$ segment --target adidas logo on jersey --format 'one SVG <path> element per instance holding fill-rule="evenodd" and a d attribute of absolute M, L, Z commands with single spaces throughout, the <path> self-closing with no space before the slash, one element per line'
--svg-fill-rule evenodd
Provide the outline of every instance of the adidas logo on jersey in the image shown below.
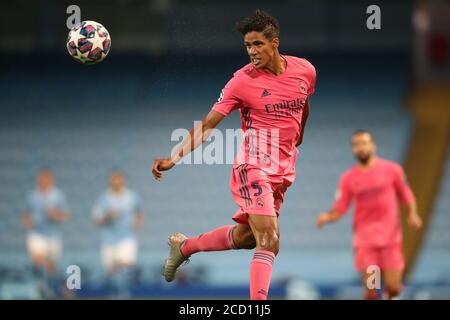
<path fill-rule="evenodd" d="M 261 95 L 261 97 L 265 97 L 271 95 L 271 93 L 266 89 L 264 89 Z"/>

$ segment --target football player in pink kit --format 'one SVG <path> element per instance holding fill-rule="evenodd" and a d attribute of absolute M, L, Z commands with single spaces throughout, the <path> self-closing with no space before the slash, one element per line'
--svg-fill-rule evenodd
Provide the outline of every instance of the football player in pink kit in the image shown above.
<path fill-rule="evenodd" d="M 244 138 L 233 168 L 230 185 L 233 197 L 239 208 L 232 219 L 238 224 L 224 226 L 196 237 L 188 238 L 180 233 L 175 233 L 169 237 L 170 252 L 164 266 L 164 273 L 166 281 L 172 281 L 179 266 L 193 254 L 203 251 L 216 251 L 238 249 L 256 249 L 250 267 L 250 299 L 267 299 L 272 272 L 272 266 L 279 249 L 278 215 L 286 190 L 294 182 L 297 147 L 301 142 L 309 110 L 308 97 L 313 93 L 316 77 L 315 68 L 305 59 L 282 55 L 278 52 L 279 40 L 279 26 L 277 21 L 265 12 L 257 10 L 254 14 L 237 23 L 236 29 L 244 36 L 244 43 L 251 62 L 237 71 L 224 88 L 218 101 L 202 121 L 199 127 L 193 128 L 172 158 L 154 160 L 152 173 L 158 181 L 162 176 L 162 171 L 169 170 L 184 156 L 193 150 L 206 140 L 211 129 L 217 126 L 222 119 L 235 110 L 240 110 Z"/>
<path fill-rule="evenodd" d="M 408 206 L 408 224 L 414 229 L 419 229 L 423 223 L 417 212 L 415 197 L 407 183 L 402 167 L 396 163 L 376 156 L 376 146 L 370 133 L 364 130 L 359 130 L 352 135 L 352 151 L 358 162 L 341 176 L 334 205 L 330 211 L 320 214 L 317 219 L 317 226 L 321 227 L 326 224 L 334 222 L 340 219 L 348 209 L 352 200 L 355 199 L 355 209 L 353 229 L 354 233 L 353 244 L 355 255 L 355 269 L 362 274 L 365 299 L 379 299 L 376 289 L 369 288 L 367 282 L 373 271 L 367 268 L 371 265 L 379 267 L 384 285 L 386 298 L 391 299 L 399 295 L 401 291 L 404 262 L 402 248 L 402 236 L 398 211 L 397 198 Z"/>

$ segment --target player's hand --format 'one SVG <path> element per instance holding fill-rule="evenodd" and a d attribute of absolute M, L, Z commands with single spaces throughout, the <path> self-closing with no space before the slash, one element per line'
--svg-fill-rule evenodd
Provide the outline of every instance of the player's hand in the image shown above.
<path fill-rule="evenodd" d="M 326 224 L 330 222 L 330 217 L 328 213 L 320 213 L 317 218 L 316 223 L 317 228 L 321 228 Z"/>
<path fill-rule="evenodd" d="M 47 217 L 52 220 L 58 220 L 59 216 L 59 212 L 55 209 L 50 208 L 50 209 L 47 210 Z"/>
<path fill-rule="evenodd" d="M 152 173 L 155 179 L 159 181 L 162 177 L 163 173 L 161 172 L 169 170 L 173 168 L 175 164 L 170 158 L 166 158 L 168 159 L 158 159 L 154 160 L 152 169 Z"/>
<path fill-rule="evenodd" d="M 59 209 L 55 208 L 49 208 L 47 211 L 47 217 L 51 220 L 62 222 L 67 220 L 68 218 L 67 214 L 63 211 Z"/>
<path fill-rule="evenodd" d="M 137 231 L 143 228 L 144 217 L 143 213 L 138 213 L 140 214 L 135 215 L 133 222 L 133 228 Z"/>
<path fill-rule="evenodd" d="M 120 214 L 120 212 L 118 210 L 112 209 L 108 211 L 106 216 L 109 221 L 114 219 L 118 217 Z"/>
<path fill-rule="evenodd" d="M 422 220 L 418 214 L 414 213 L 415 214 L 410 214 L 408 217 L 408 223 L 411 228 L 415 230 L 419 230 L 422 226 Z"/>
<path fill-rule="evenodd" d="M 26 229 L 31 229 L 33 227 L 33 223 L 32 220 L 31 215 L 27 214 L 23 216 L 23 227 Z"/>

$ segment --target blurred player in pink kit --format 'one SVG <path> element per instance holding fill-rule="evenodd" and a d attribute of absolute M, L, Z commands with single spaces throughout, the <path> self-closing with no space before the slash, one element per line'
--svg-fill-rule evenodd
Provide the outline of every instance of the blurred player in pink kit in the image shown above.
<path fill-rule="evenodd" d="M 372 136 L 368 131 L 360 130 L 354 133 L 352 137 L 352 151 L 358 163 L 345 172 L 340 179 L 334 205 L 330 211 L 320 214 L 317 219 L 317 226 L 321 227 L 326 224 L 334 222 L 340 219 L 348 209 L 353 198 L 355 202 L 355 210 L 353 228 L 354 235 L 353 242 L 355 257 L 355 269 L 362 274 L 365 299 L 378 299 L 378 292 L 367 285 L 368 278 L 371 274 L 369 266 L 374 265 L 380 268 L 385 291 L 385 297 L 389 299 L 397 297 L 401 293 L 404 262 L 402 247 L 402 236 L 397 203 L 398 199 L 408 207 L 408 223 L 411 228 L 418 229 L 422 226 L 422 221 L 417 212 L 416 200 L 406 180 L 402 167 L 396 163 L 376 156 L 376 146 Z"/>
<path fill-rule="evenodd" d="M 169 170 L 184 156 L 189 153 L 205 141 L 212 128 L 216 127 L 222 119 L 235 110 L 240 111 L 244 139 L 239 153 L 235 160 L 230 182 L 231 192 L 239 209 L 233 217 L 237 225 L 228 225 L 189 239 L 181 233 L 175 233 L 169 237 L 170 253 L 164 265 L 164 276 L 167 281 L 173 281 L 178 267 L 192 255 L 202 251 L 217 251 L 237 249 L 256 249 L 250 265 L 250 299 L 267 300 L 272 272 L 272 266 L 279 249 L 279 239 L 278 216 L 287 188 L 293 183 L 295 176 L 295 165 L 298 151 L 297 147 L 301 144 L 304 130 L 309 111 L 308 97 L 313 94 L 316 78 L 315 69 L 306 59 L 282 55 L 278 52 L 279 42 L 279 26 L 277 21 L 265 12 L 259 10 L 236 25 L 236 30 L 243 35 L 250 63 L 238 70 L 225 86 L 217 102 L 202 121 L 200 127 L 195 127 L 182 143 L 173 157 L 155 160 L 153 164 L 153 174 L 158 181 L 162 176 L 162 171 Z"/>

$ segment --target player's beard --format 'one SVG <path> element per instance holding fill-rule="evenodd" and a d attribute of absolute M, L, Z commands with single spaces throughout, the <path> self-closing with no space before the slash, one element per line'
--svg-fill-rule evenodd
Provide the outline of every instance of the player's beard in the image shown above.
<path fill-rule="evenodd" d="M 355 156 L 358 162 L 363 165 L 367 165 L 372 156 L 372 154 L 368 153 L 366 154 L 358 154 Z"/>

